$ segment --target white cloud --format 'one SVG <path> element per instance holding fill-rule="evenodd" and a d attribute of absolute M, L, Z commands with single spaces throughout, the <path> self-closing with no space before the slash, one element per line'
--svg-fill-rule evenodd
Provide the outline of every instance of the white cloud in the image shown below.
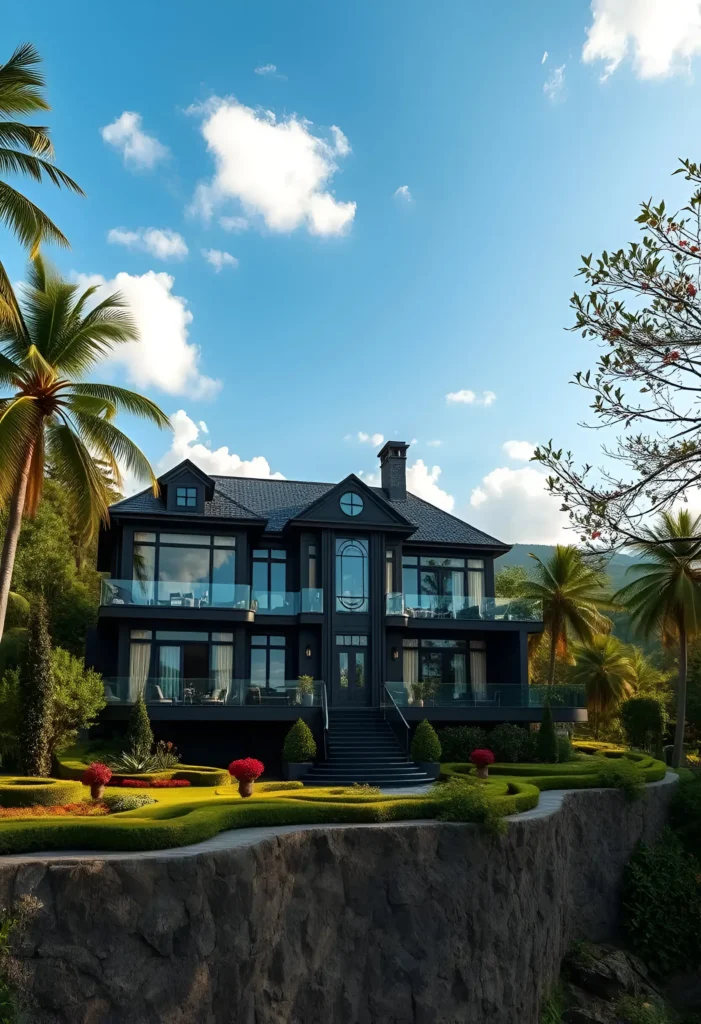
<path fill-rule="evenodd" d="M 209 432 L 206 422 L 202 420 L 198 421 L 198 425 L 200 429 L 204 434 L 208 434 Z"/>
<path fill-rule="evenodd" d="M 224 446 L 213 450 L 198 441 L 200 427 L 181 409 L 171 416 L 173 431 L 171 447 L 157 464 L 157 471 L 159 475 L 185 459 L 190 459 L 207 473 L 217 475 L 280 479 L 285 479 L 281 473 L 271 471 L 270 464 L 263 456 L 256 456 L 249 460 L 244 460 Z"/>
<path fill-rule="evenodd" d="M 456 392 L 447 393 L 445 397 L 447 404 L 451 404 L 482 405 L 488 407 L 492 405 L 496 399 L 496 395 L 493 391 L 485 390 L 479 395 L 474 391 L 467 389 L 463 389 Z"/>
<path fill-rule="evenodd" d="M 114 279 L 107 281 L 100 275 L 77 275 L 78 282 L 84 287 L 95 284 L 100 286 L 96 296 L 97 302 L 116 291 L 121 292 L 139 328 L 140 340 L 117 346 L 109 360 L 113 364 L 124 367 L 129 382 L 141 389 L 155 387 L 171 395 L 184 394 L 194 398 L 209 398 L 219 390 L 222 383 L 202 374 L 199 368 L 200 354 L 199 347 L 189 341 L 189 330 L 193 317 L 187 306 L 187 300 L 173 293 L 174 277 L 164 272 L 149 271 L 139 276 L 121 272 Z"/>
<path fill-rule="evenodd" d="M 370 434 L 365 432 L 359 431 L 357 435 L 358 441 L 361 443 L 368 443 L 374 446 L 381 445 L 384 441 L 384 436 L 379 433 Z"/>
<path fill-rule="evenodd" d="M 277 71 L 276 64 L 269 63 L 264 65 L 256 67 L 254 70 L 254 73 L 261 76 L 268 76 L 275 75 Z"/>
<path fill-rule="evenodd" d="M 237 268 L 239 264 L 239 260 L 231 254 L 227 252 L 214 249 L 202 249 L 202 256 L 214 269 L 217 274 L 225 267 Z"/>
<path fill-rule="evenodd" d="M 129 248 L 145 251 L 157 258 L 165 260 L 171 259 L 182 260 L 188 253 L 188 248 L 182 236 L 178 233 L 170 229 L 140 228 L 136 231 L 132 231 L 121 228 L 113 228 L 108 232 L 107 239 L 108 243 L 124 245 Z"/>
<path fill-rule="evenodd" d="M 536 446 L 530 442 L 524 441 L 511 440 L 504 443 L 502 447 L 509 459 L 516 461 L 529 461 L 532 457 Z"/>
<path fill-rule="evenodd" d="M 402 185 L 397 188 L 393 194 L 394 197 L 406 203 L 412 203 L 414 200 L 408 185 Z"/>
<path fill-rule="evenodd" d="M 470 522 L 491 535 L 510 543 L 571 543 L 573 539 L 572 533 L 566 527 L 569 521 L 566 513 L 560 511 L 559 502 L 546 491 L 546 474 L 530 466 L 517 469 L 506 467 L 496 468 L 484 477 L 479 487 L 473 489 L 470 501 L 473 511 L 470 516 Z"/>
<path fill-rule="evenodd" d="M 426 442 L 427 446 L 432 447 L 439 447 L 444 443 L 440 440 L 431 440 Z"/>
<path fill-rule="evenodd" d="M 429 469 L 422 460 L 418 459 L 412 466 L 407 466 L 407 490 L 447 512 L 452 512 L 455 505 L 455 498 L 438 486 L 438 480 L 441 474 L 441 467 L 436 465 Z"/>
<path fill-rule="evenodd" d="M 566 65 L 562 63 L 559 67 L 555 67 L 543 85 L 543 91 L 548 99 L 552 102 L 556 102 L 564 97 L 565 81 L 565 69 Z"/>
<path fill-rule="evenodd" d="M 246 231 L 250 226 L 248 221 L 245 217 L 237 216 L 225 216 L 220 218 L 219 223 L 224 230 L 239 233 Z"/>
<path fill-rule="evenodd" d="M 593 19 L 587 30 L 587 40 L 583 48 L 582 57 L 585 62 L 606 61 L 602 81 L 615 71 L 631 50 L 634 70 L 638 77 L 646 79 L 668 75 L 687 68 L 693 56 L 701 52 L 701 0 L 592 0 L 591 6 Z"/>
<path fill-rule="evenodd" d="M 246 218 L 258 217 L 270 231 L 288 233 L 303 226 L 312 235 L 326 236 L 341 235 L 351 227 L 356 211 L 356 202 L 339 202 L 328 189 L 331 178 L 338 170 L 338 159 L 350 154 L 350 144 L 341 130 L 333 125 L 330 130 L 330 141 L 312 134 L 310 122 L 293 114 L 278 121 L 272 111 L 257 111 L 243 105 L 233 98 L 215 99 L 193 111 L 203 114 L 202 133 L 215 162 L 216 172 L 211 182 L 197 186 L 191 209 L 208 221 L 217 207 L 232 200 L 238 202 Z"/>
<path fill-rule="evenodd" d="M 115 121 L 101 129 L 101 133 L 103 140 L 121 152 L 125 163 L 139 169 L 151 169 L 161 160 L 165 159 L 169 154 L 169 150 L 158 139 L 143 132 L 141 128 L 142 119 L 141 115 L 135 112 L 125 111 Z"/>
<path fill-rule="evenodd" d="M 546 49 L 543 54 L 541 61 L 541 65 L 545 64 L 548 58 L 548 52 Z"/>

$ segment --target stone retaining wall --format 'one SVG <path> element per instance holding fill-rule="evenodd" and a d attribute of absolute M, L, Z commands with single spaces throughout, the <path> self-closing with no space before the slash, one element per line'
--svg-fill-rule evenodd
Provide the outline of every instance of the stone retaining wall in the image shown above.
<path fill-rule="evenodd" d="M 539 809 L 511 820 L 508 836 L 494 842 L 473 826 L 434 823 L 270 830 L 266 838 L 227 832 L 194 856 L 191 850 L 146 856 L 21 857 L 0 859 L 0 904 L 9 905 L 22 893 L 34 893 L 45 905 L 27 935 L 22 953 L 36 1005 L 30 1019 L 38 1024 L 537 1024 L 540 998 L 557 975 L 564 951 L 577 935 L 600 941 L 615 932 L 621 872 L 639 838 L 652 838 L 663 827 L 674 785 L 668 780 L 648 787 L 644 799 L 629 804 L 614 790 L 543 794 Z"/>

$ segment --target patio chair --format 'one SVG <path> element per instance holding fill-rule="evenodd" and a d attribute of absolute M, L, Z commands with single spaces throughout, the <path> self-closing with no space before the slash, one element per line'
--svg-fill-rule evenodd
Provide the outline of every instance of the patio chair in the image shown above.
<path fill-rule="evenodd" d="M 201 702 L 203 705 L 212 704 L 222 704 L 226 703 L 227 689 L 225 686 L 224 688 L 214 689 L 206 696 L 202 698 Z"/>
<path fill-rule="evenodd" d="M 194 607 L 195 603 L 194 592 L 184 592 L 182 595 L 181 604 L 185 607 Z"/>
<path fill-rule="evenodd" d="M 156 703 L 173 703 L 173 698 L 166 698 L 159 684 L 155 684 L 153 688 L 155 693 L 155 697 L 150 698 L 149 702 Z"/>

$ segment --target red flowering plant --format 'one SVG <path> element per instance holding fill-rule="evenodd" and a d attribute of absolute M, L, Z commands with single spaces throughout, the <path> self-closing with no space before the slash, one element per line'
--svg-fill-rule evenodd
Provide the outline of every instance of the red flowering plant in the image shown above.
<path fill-rule="evenodd" d="M 122 787 L 131 788 L 149 788 L 150 784 L 148 780 L 140 779 L 123 779 L 121 783 Z"/>
<path fill-rule="evenodd" d="M 470 761 L 478 768 L 488 767 L 489 765 L 494 763 L 495 757 L 491 750 L 485 749 L 475 749 L 470 756 Z"/>
<path fill-rule="evenodd" d="M 230 775 L 240 782 L 254 782 L 264 771 L 264 764 L 260 761 L 254 758 L 249 757 L 231 762 L 228 768 Z"/>
<path fill-rule="evenodd" d="M 99 762 L 92 762 L 83 774 L 82 780 L 84 784 L 90 787 L 92 799 L 100 799 L 104 791 L 105 786 L 109 783 L 112 777 L 112 771 L 106 764 Z"/>
<path fill-rule="evenodd" d="M 150 783 L 150 788 L 182 788 L 189 787 L 191 784 L 189 780 L 185 779 L 153 779 Z"/>

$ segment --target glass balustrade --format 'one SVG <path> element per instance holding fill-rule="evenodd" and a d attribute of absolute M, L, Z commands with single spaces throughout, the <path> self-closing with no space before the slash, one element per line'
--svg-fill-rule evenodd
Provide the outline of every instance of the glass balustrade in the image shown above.
<path fill-rule="evenodd" d="M 388 593 L 386 597 L 386 615 L 405 615 L 411 618 L 494 621 L 542 621 L 542 606 L 540 601 L 528 599 L 516 599 L 489 597 L 480 599 L 473 599 L 468 596 Z"/>
<path fill-rule="evenodd" d="M 544 707 L 548 702 L 552 707 L 585 708 L 587 704 L 584 687 L 574 686 L 521 686 L 517 684 L 486 684 L 476 688 L 460 686 L 451 681 L 444 683 L 440 680 L 425 681 L 393 681 L 385 684 L 396 704 L 401 707 L 471 707 L 532 708 Z"/>
<path fill-rule="evenodd" d="M 279 680 L 266 684 L 255 680 L 241 679 L 222 680 L 215 677 L 205 678 L 185 678 L 175 675 L 170 677 L 150 677 L 146 680 L 127 677 L 106 677 L 103 681 L 105 696 L 108 706 L 134 703 L 141 692 L 148 705 L 208 706 L 213 707 L 235 706 L 256 707 L 321 707 L 323 682 L 316 680 L 306 686 L 297 679 Z"/>
<path fill-rule="evenodd" d="M 154 581 L 103 579 L 101 583 L 101 606 L 144 606 L 202 608 L 229 608 L 246 611 L 251 610 L 262 615 L 296 615 L 300 612 L 323 613 L 323 590 L 316 588 L 305 589 L 299 592 L 265 591 L 251 591 L 249 585 L 196 583 L 188 581 Z"/>

